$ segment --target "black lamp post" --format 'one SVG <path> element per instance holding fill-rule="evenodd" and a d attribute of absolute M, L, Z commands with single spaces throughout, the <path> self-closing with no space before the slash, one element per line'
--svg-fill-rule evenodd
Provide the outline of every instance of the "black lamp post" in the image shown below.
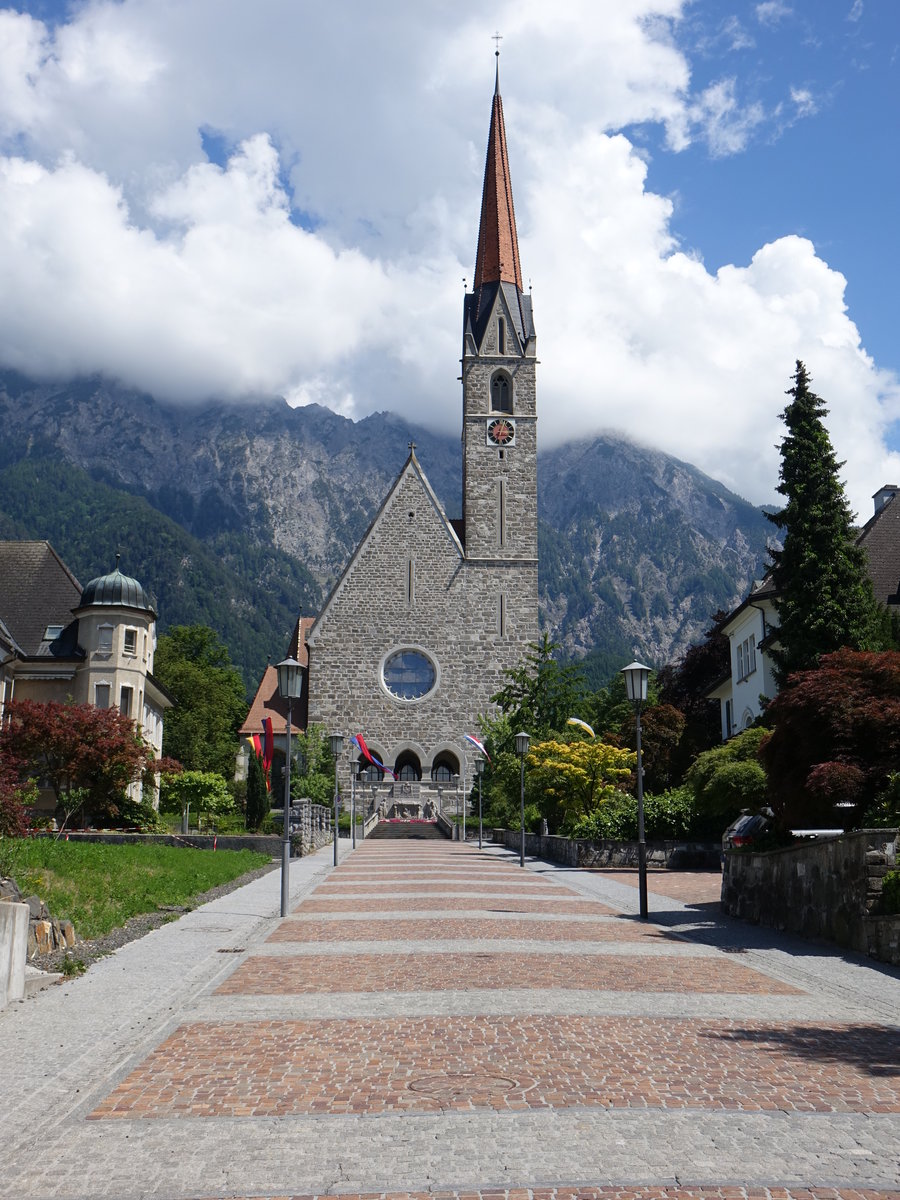
<path fill-rule="evenodd" d="M 332 734 L 329 739 L 331 752 L 335 763 L 334 819 L 334 853 L 333 862 L 336 867 L 338 863 L 339 809 L 339 784 L 338 763 L 343 747 L 343 734 Z"/>
<path fill-rule="evenodd" d="M 482 846 L 482 777 L 484 769 L 484 758 L 479 754 L 475 761 L 474 768 L 478 782 L 478 797 L 479 829 L 478 840 L 479 850 Z"/>
<path fill-rule="evenodd" d="M 530 743 L 530 736 L 524 732 L 520 732 L 515 735 L 515 746 L 516 752 L 520 758 L 520 800 L 521 820 L 520 865 L 524 869 L 525 863 L 525 830 L 524 781 L 525 759 Z"/>
<path fill-rule="evenodd" d="M 287 700 L 288 707 L 286 719 L 286 747 L 284 781 L 284 800 L 281 879 L 281 917 L 288 915 L 289 896 L 290 824 L 290 781 L 291 759 L 292 704 L 294 699 L 299 699 L 302 693 L 303 667 L 296 659 L 289 657 L 277 665 L 278 690 L 281 696 Z"/>
<path fill-rule="evenodd" d="M 641 744 L 641 705 L 647 698 L 650 668 L 636 661 L 621 670 L 625 678 L 627 698 L 635 704 L 636 720 L 638 844 L 639 864 L 639 892 L 640 914 L 645 920 L 648 916 L 646 848 L 644 818 L 642 749 Z"/>

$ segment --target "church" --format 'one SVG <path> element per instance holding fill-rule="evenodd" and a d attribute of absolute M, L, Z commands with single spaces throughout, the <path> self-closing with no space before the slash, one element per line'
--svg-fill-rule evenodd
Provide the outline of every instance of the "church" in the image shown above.
<path fill-rule="evenodd" d="M 359 755 L 349 738 L 362 732 L 372 757 L 394 773 L 405 795 L 429 794 L 436 787 L 471 784 L 473 751 L 464 734 L 478 734 L 478 717 L 493 710 L 489 699 L 504 685 L 504 671 L 517 665 L 538 635 L 536 414 L 536 342 L 530 297 L 523 289 L 501 96 L 497 79 L 492 103 L 473 286 L 464 299 L 462 361 L 462 519 L 448 519 L 411 445 L 408 459 L 308 633 L 308 720 L 345 737 L 341 776 L 347 780 L 347 746 L 365 779 L 379 785 L 383 773 Z"/>

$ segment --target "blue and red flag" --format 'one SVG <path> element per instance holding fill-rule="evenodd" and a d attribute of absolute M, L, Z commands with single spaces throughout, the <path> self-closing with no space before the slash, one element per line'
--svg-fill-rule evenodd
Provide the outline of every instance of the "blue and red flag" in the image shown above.
<path fill-rule="evenodd" d="M 491 760 L 482 741 L 473 735 L 464 734 L 464 739 L 477 749 L 485 758 L 489 763 Z"/>
<path fill-rule="evenodd" d="M 383 772 L 390 775 L 395 779 L 397 778 L 396 773 L 390 768 L 386 766 L 375 758 L 371 753 L 366 743 L 364 736 L 360 733 L 350 739 L 356 746 L 365 760 Z"/>

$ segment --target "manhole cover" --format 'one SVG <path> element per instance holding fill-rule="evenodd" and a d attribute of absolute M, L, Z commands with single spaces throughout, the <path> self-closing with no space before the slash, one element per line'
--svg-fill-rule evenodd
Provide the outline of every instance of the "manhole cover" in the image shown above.
<path fill-rule="evenodd" d="M 519 1086 L 515 1080 L 496 1074 L 472 1072 L 457 1074 L 427 1076 L 412 1080 L 407 1086 L 409 1090 L 441 1099 L 451 1099 L 459 1096 L 475 1094 L 496 1093 L 507 1094 Z"/>

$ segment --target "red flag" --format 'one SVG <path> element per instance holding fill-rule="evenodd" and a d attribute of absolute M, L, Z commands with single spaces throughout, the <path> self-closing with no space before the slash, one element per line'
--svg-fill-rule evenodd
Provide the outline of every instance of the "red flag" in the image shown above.
<path fill-rule="evenodd" d="M 273 759 L 274 746 L 273 727 L 272 719 L 267 717 L 263 719 L 262 723 L 264 732 L 264 740 L 263 763 L 265 771 L 268 773 L 270 767 Z"/>
<path fill-rule="evenodd" d="M 257 758 L 262 758 L 262 747 L 259 734 L 255 733 L 251 735 L 251 742 Z"/>

